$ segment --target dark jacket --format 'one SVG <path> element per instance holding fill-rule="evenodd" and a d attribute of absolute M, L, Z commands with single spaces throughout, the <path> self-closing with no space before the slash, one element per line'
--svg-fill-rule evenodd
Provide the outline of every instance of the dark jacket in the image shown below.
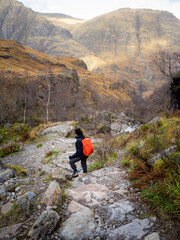
<path fill-rule="evenodd" d="M 80 157 L 82 160 L 88 158 L 88 157 L 84 155 L 83 150 L 82 139 L 86 138 L 85 137 L 84 135 L 79 135 L 75 137 L 77 140 L 75 144 L 76 148 L 76 153 L 69 157 L 70 159 L 78 157 Z"/>

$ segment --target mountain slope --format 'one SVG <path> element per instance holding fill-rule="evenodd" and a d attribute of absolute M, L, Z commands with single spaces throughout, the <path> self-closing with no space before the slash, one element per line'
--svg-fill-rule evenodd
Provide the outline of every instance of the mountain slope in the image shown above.
<path fill-rule="evenodd" d="M 107 61 L 115 61 L 125 56 L 132 57 L 141 56 L 155 48 L 156 44 L 173 45 L 179 47 L 180 43 L 180 20 L 175 17 L 171 13 L 163 11 L 127 9 L 119 9 L 119 10 L 99 16 L 88 21 L 83 24 L 78 28 L 72 32 L 74 39 L 82 44 L 92 51 L 99 57 Z"/>
<path fill-rule="evenodd" d="M 50 120 L 56 120 L 71 119 L 77 115 L 90 114 L 98 109 L 122 109 L 130 105 L 131 101 L 132 88 L 121 81 L 116 89 L 111 86 L 111 80 L 107 78 L 87 70 L 87 66 L 83 61 L 73 57 L 65 57 L 57 58 L 51 57 L 43 53 L 13 41 L 4 40 L 0 40 L 0 71 L 1 75 L 0 84 L 0 108 L 3 112 L 6 108 L 7 99 L 13 98 L 13 96 L 21 96 L 20 103 L 23 104 L 24 89 L 26 88 L 26 84 L 28 84 L 27 90 L 34 94 L 34 97 L 29 97 L 29 105 L 31 110 L 32 101 L 34 103 L 32 116 L 34 116 L 34 109 L 39 112 L 43 109 L 45 105 L 39 106 L 39 110 L 35 106 L 39 98 L 37 100 L 37 91 L 41 93 L 39 89 L 43 88 L 42 94 L 47 95 L 47 78 L 52 82 L 52 87 L 57 94 L 52 94 L 53 103 L 52 104 L 53 118 Z M 17 109 L 15 113 L 22 109 L 22 105 L 13 107 L 10 103 L 9 109 Z M 4 115 L 6 116 L 6 112 L 1 115 L 0 122 Z M 12 100 L 11 102 L 16 102 L 16 100 Z M 57 93 L 60 92 L 60 97 Z M 14 114 L 11 114 L 13 119 Z M 37 90 L 30 90 L 35 88 Z"/>
<path fill-rule="evenodd" d="M 39 14 L 46 18 L 47 20 L 51 21 L 54 25 L 62 27 L 68 29 L 70 31 L 71 31 L 75 28 L 81 25 L 81 24 L 86 22 L 88 20 L 79 19 L 72 17 L 68 15 L 57 13 L 37 13 Z"/>
<path fill-rule="evenodd" d="M 173 46 L 177 51 L 180 47 L 180 20 L 175 17 L 170 13 L 162 11 L 146 10 L 121 9 L 113 12 L 102 15 L 88 21 L 85 21 L 61 14 L 44 14 L 36 13 L 15 0 L 0 0 L 0 38 L 14 40 L 55 57 L 70 56 L 81 58 L 87 65 L 89 70 L 105 76 L 109 79 L 109 86 L 113 84 L 113 89 L 118 85 L 118 90 L 122 82 L 130 85 L 145 98 L 149 97 L 155 89 L 161 87 L 166 81 L 158 72 L 151 67 L 151 54 L 160 48 L 168 48 Z"/>
<path fill-rule="evenodd" d="M 85 22 L 71 32 L 75 40 L 82 44 L 90 50 L 94 52 L 97 57 L 103 60 L 106 64 L 99 67 L 94 67 L 93 71 L 101 74 L 105 74 L 109 78 L 113 77 L 117 81 L 120 79 L 127 82 L 132 83 L 138 88 L 139 83 L 143 85 L 142 89 L 143 97 L 149 97 L 155 89 L 160 87 L 167 81 L 158 73 L 157 69 L 152 68 L 152 53 L 153 53 L 161 49 L 173 48 L 177 50 L 180 49 L 180 20 L 168 12 L 142 9 L 120 9 L 115 11 L 102 15 Z"/>
<path fill-rule="evenodd" d="M 51 55 L 62 56 L 62 55 L 81 56 L 85 54 L 93 55 L 93 53 L 72 39 L 72 35 L 68 30 L 58 26 L 56 26 L 50 21 L 26 7 L 21 3 L 15 0 L 1 0 L 0 5 L 0 38 L 8 40 L 14 40 L 20 42 L 33 48 Z"/>

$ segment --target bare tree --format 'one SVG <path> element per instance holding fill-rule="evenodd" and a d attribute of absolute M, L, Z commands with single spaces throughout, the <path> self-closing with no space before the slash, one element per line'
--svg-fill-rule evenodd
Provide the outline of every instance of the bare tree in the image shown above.
<path fill-rule="evenodd" d="M 36 94 L 40 102 L 45 106 L 46 112 L 46 123 L 48 123 L 49 119 L 49 110 L 51 102 L 51 96 L 53 92 L 51 89 L 51 78 L 52 76 L 46 76 L 41 80 L 45 80 L 46 84 L 41 85 L 41 87 L 38 87 L 36 90 Z M 49 74 L 51 75 L 51 73 Z"/>
<path fill-rule="evenodd" d="M 153 63 L 156 68 L 165 76 L 172 79 L 174 77 L 180 72 L 180 52 L 176 52 L 168 50 L 160 50 L 154 54 L 153 57 Z"/>
<path fill-rule="evenodd" d="M 180 52 L 169 50 L 159 50 L 158 52 L 154 54 L 153 58 L 153 62 L 157 69 L 165 76 L 171 80 L 170 86 L 171 94 L 171 106 L 172 110 L 175 110 L 180 107 Z"/>

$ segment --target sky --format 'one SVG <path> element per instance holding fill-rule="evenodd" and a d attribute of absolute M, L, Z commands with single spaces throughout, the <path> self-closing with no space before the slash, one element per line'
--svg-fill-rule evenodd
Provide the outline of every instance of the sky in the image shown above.
<path fill-rule="evenodd" d="M 165 10 L 170 12 L 180 19 L 180 0 L 17 0 L 23 3 L 26 7 L 30 7 L 35 11 L 47 13 L 61 13 L 69 15 L 76 18 L 86 19 L 90 19 L 99 15 L 113 11 L 122 8 L 139 8 L 159 10 Z"/>

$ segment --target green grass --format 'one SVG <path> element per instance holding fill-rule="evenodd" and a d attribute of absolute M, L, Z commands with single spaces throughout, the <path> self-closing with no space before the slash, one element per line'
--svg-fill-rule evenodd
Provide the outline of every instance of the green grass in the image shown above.
<path fill-rule="evenodd" d="M 174 178 L 172 182 L 162 182 L 160 181 L 155 183 L 151 183 L 149 184 L 147 189 L 143 189 L 141 195 L 142 199 L 146 201 L 151 207 L 153 209 L 158 213 L 162 214 L 166 213 L 172 215 L 177 215 L 177 217 L 180 213 L 180 184 L 179 179 Z"/>
<path fill-rule="evenodd" d="M 88 172 L 91 172 L 95 170 L 100 169 L 103 167 L 106 162 L 103 158 L 102 160 L 96 161 L 92 163 L 88 166 Z"/>
<path fill-rule="evenodd" d="M 37 143 L 37 148 L 39 148 L 43 146 L 42 142 L 41 144 L 40 142 L 38 145 Z"/>
<path fill-rule="evenodd" d="M 11 168 L 15 170 L 18 176 L 26 176 L 28 174 L 26 169 L 20 165 L 13 165 L 5 164 L 6 167 Z"/>

